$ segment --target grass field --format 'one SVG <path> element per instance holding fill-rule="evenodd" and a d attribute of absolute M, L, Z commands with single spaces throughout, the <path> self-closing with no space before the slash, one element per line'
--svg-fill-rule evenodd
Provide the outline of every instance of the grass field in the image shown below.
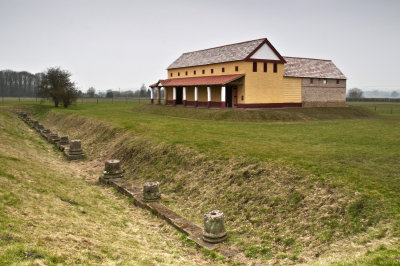
<path fill-rule="evenodd" d="M 151 176 L 159 178 L 170 196 L 170 206 L 199 222 L 203 211 L 212 206 L 222 208 L 227 215 L 228 224 L 232 229 L 230 241 L 243 249 L 247 256 L 264 261 L 307 262 L 318 260 L 324 262 L 343 261 L 358 263 L 398 263 L 399 245 L 394 244 L 400 235 L 400 167 L 398 160 L 400 153 L 400 125 L 399 117 L 394 110 L 399 110 L 399 104 L 355 103 L 355 108 L 325 108 L 262 110 L 225 110 L 189 109 L 126 104 L 111 105 L 75 105 L 67 109 L 54 109 L 47 105 L 25 107 L 32 110 L 39 119 L 64 132 L 87 138 L 88 145 L 104 138 L 111 142 L 113 136 L 121 142 L 110 145 L 117 151 L 101 155 L 92 150 L 93 159 L 116 154 L 126 159 L 127 163 L 138 163 L 128 172 L 142 180 Z M 106 134 L 100 130 L 105 130 L 93 121 L 100 121 L 115 129 Z M 208 175 L 214 176 L 207 185 L 203 179 Z M 146 166 L 146 160 L 154 163 Z M 217 192 L 224 187 L 225 193 Z M 95 136 L 91 142 L 90 132 Z M 351 251 L 355 245 L 360 248 Z M 74 121 L 79 121 L 79 125 L 74 125 Z M 331 245 L 343 247 L 335 249 Z M 386 110 L 392 110 L 391 116 Z M 88 117 L 88 121 L 79 117 Z M 196 193 L 204 197 L 195 197 Z"/>
<path fill-rule="evenodd" d="M 201 251 L 183 241 L 182 235 L 173 228 L 145 211 L 134 207 L 125 198 L 118 195 L 111 189 L 100 186 L 92 173 L 88 174 L 87 165 L 67 162 L 55 148 L 46 142 L 14 116 L 10 116 L 0 109 L 0 265 L 25 265 L 118 264 L 153 265 L 157 264 L 172 265 L 206 265 L 219 263 L 204 256 Z"/>

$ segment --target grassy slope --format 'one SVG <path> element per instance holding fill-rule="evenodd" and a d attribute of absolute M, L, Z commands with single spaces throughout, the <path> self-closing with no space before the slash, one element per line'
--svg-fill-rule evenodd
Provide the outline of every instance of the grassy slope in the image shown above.
<path fill-rule="evenodd" d="M 355 226 L 355 231 L 366 230 L 363 226 L 367 227 L 383 221 L 386 223 L 389 216 L 395 221 L 389 221 L 389 229 L 381 228 L 379 232 L 370 233 L 369 240 L 361 240 L 361 244 L 375 238 L 381 238 L 398 234 L 399 200 L 399 166 L 395 164 L 395 159 L 398 155 L 399 133 L 399 124 L 390 119 L 362 119 L 367 113 L 357 110 L 351 115 L 345 112 L 339 116 L 329 111 L 321 116 L 321 112 L 310 108 L 300 114 L 282 111 L 274 112 L 269 111 L 223 112 L 216 110 L 195 110 L 185 111 L 173 108 L 139 107 L 131 110 L 132 105 L 79 105 L 67 110 L 60 109 L 58 112 L 70 114 L 78 114 L 106 121 L 120 128 L 124 128 L 135 135 L 145 139 L 152 139 L 149 145 L 164 143 L 177 147 L 188 147 L 210 158 L 241 158 L 287 165 L 297 170 L 295 174 L 306 178 L 310 173 L 313 177 L 305 182 L 329 183 L 331 188 L 339 187 L 361 192 L 356 201 L 347 205 L 345 214 L 335 213 L 342 216 L 329 218 L 329 223 L 343 222 L 347 214 L 354 215 L 353 220 L 365 220 L 359 229 Z M 292 123 L 258 123 L 264 121 L 276 120 L 283 117 Z M 372 259 L 374 254 L 386 254 L 384 247 L 370 253 Z M 248 251 L 251 255 L 252 251 L 263 253 L 262 248 L 251 246 Z M 259 122 L 231 122 L 237 120 L 242 120 L 243 116 Z M 300 191 L 307 194 L 315 191 L 307 190 L 302 183 Z M 360 119 L 328 120 L 347 116 Z M 333 230 L 344 230 L 330 223 Z M 293 194 L 296 201 L 296 194 L 287 192 L 284 196 L 289 197 Z M 274 236 L 273 241 L 281 241 L 279 236 Z M 168 169 L 172 175 L 178 172 L 173 169 Z M 265 210 L 260 209 L 249 213 L 253 214 Z M 46 113 L 46 107 L 40 111 Z M 320 234 L 319 238 L 328 237 Z M 339 225 L 346 226 L 346 222 Z M 253 205 L 260 204 L 256 201 Z M 284 228 L 278 226 L 278 230 Z M 245 167 L 250 165 L 246 162 Z M 326 120 L 317 121 L 322 118 Z M 176 165 L 170 161 L 169 164 Z M 287 212 L 291 210 L 281 210 Z"/>
<path fill-rule="evenodd" d="M 109 122 L 115 126 L 127 129 L 136 134 L 148 136 L 158 141 L 173 145 L 180 144 L 211 156 L 221 156 L 228 158 L 235 156 L 239 156 L 258 159 L 263 161 L 276 160 L 309 171 L 322 179 L 327 178 L 338 184 L 353 185 L 355 189 L 360 190 L 375 191 L 379 197 L 390 196 L 392 208 L 398 209 L 400 205 L 400 198 L 397 193 L 400 189 L 400 165 L 395 163 L 399 154 L 400 132 L 400 124 L 386 119 L 351 119 L 316 121 L 309 121 L 319 116 L 304 114 L 301 118 L 308 122 L 274 123 L 259 123 L 245 122 L 241 123 L 226 121 L 200 120 L 160 115 L 159 107 L 155 111 L 150 109 L 151 113 L 141 108 L 130 110 L 131 105 L 78 105 L 66 110 L 58 109 L 63 113 L 84 115 Z M 290 116 L 285 114 L 277 114 L 273 120 Z M 213 113 L 205 115 L 204 119 L 214 117 Z M 367 116 L 357 110 L 355 117 L 360 113 L 360 117 Z M 192 118 L 196 118 L 196 113 L 192 113 Z M 182 114 L 185 110 L 177 110 Z M 234 117 L 240 116 L 240 111 Z M 298 117 L 290 118 L 299 120 Z"/>
<path fill-rule="evenodd" d="M 94 264 L 131 263 L 144 265 L 163 264 L 169 265 L 174 264 L 188 265 L 207 264 L 211 263 L 197 250 L 191 247 L 186 247 L 181 235 L 177 231 L 143 210 L 133 207 L 125 198 L 118 195 L 111 189 L 96 186 L 96 179 L 86 176 L 85 166 L 78 163 L 68 163 L 52 145 L 48 144 L 15 117 L 12 117 L 0 110 L 0 265 L 42 263 L 47 264 Z"/>

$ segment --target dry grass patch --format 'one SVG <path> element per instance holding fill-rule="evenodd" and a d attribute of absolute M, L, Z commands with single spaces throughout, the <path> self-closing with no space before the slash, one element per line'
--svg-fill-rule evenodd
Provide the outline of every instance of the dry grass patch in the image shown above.
<path fill-rule="evenodd" d="M 281 161 L 269 162 L 248 158 L 236 157 L 227 159 L 217 155 L 213 156 L 198 153 L 181 145 L 172 146 L 155 142 L 141 135 L 136 135 L 95 120 L 72 115 L 68 116 L 52 113 L 45 115 L 45 124 L 56 128 L 66 134 L 83 139 L 84 148 L 88 155 L 87 165 L 93 165 L 94 173 L 100 173 L 105 159 L 114 158 L 120 159 L 127 172 L 124 176 L 140 188 L 145 181 L 159 181 L 164 195 L 164 204 L 201 225 L 204 213 L 214 208 L 221 209 L 226 215 L 227 227 L 229 231 L 228 244 L 236 246 L 246 254 L 247 260 L 259 263 L 308 263 L 318 261 L 320 257 L 329 258 L 336 257 L 337 252 L 346 252 L 351 259 L 360 253 L 364 256 L 369 249 L 352 249 L 355 243 L 361 241 L 366 245 L 376 239 L 376 230 L 382 233 L 381 240 L 393 237 L 392 227 L 379 223 L 380 213 L 370 213 L 373 209 L 384 203 L 372 201 L 363 194 L 320 178 L 309 173 L 286 166 Z M 337 243 L 342 244 L 333 253 L 330 248 Z"/>
<path fill-rule="evenodd" d="M 85 168 L 93 166 L 96 170 L 97 164 L 69 162 L 64 159 L 61 154 L 16 118 L 6 114 L 0 110 L 0 200 L 0 265 L 17 264 L 86 264 L 193 265 L 215 264 L 219 262 L 205 257 L 202 252 L 182 240 L 182 234 L 144 210 L 135 207 L 112 189 L 99 186 L 93 176 L 94 171 Z"/>

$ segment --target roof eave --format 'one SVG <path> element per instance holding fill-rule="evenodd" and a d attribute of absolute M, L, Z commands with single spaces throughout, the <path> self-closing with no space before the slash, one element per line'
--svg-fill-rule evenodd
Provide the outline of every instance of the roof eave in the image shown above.
<path fill-rule="evenodd" d="M 328 79 L 334 79 L 347 80 L 347 77 L 336 77 L 322 76 L 324 77 L 318 76 L 308 76 L 292 75 L 284 75 L 284 77 L 302 78 L 311 78 Z"/>

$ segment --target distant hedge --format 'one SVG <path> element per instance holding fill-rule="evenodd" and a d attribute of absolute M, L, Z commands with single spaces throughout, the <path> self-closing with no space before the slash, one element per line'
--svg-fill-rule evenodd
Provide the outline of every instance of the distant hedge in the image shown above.
<path fill-rule="evenodd" d="M 400 98 L 346 98 L 346 101 L 349 102 L 400 102 Z"/>

